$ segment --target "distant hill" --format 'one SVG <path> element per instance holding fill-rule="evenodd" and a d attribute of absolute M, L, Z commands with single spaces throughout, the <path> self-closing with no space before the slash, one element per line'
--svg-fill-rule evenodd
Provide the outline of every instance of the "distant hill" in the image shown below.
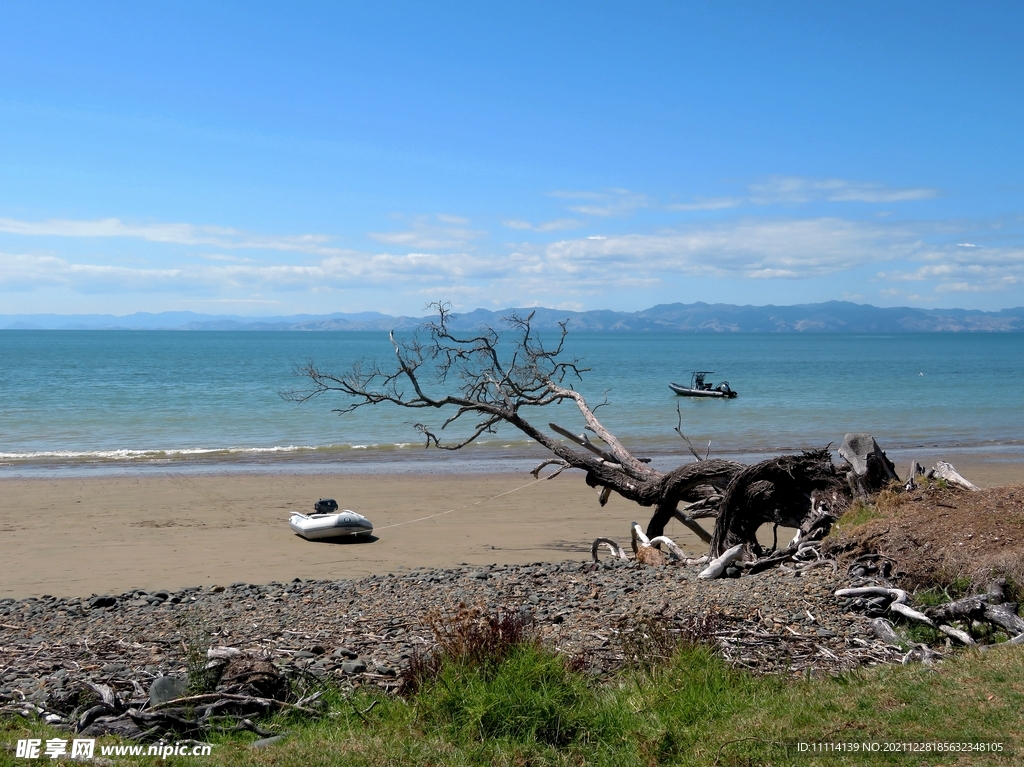
<path fill-rule="evenodd" d="M 534 326 L 540 329 L 557 329 L 559 321 L 568 321 L 570 330 L 579 331 L 688 332 L 749 332 L 758 333 L 805 332 L 900 333 L 911 332 L 1024 332 L 1024 306 L 995 312 L 955 309 L 878 308 L 870 305 L 835 301 L 788 306 L 741 306 L 726 304 L 661 304 L 639 312 L 619 312 L 604 310 L 577 312 L 540 308 L 507 309 L 499 311 L 480 309 L 454 316 L 452 328 L 467 331 L 486 325 L 496 325 L 513 310 L 523 314 L 534 312 Z M 68 329 L 329 331 L 407 330 L 418 326 L 425 318 L 386 315 L 372 312 L 254 318 L 232 315 L 208 315 L 189 312 L 167 312 L 124 315 L 0 315 L 0 329 Z"/>

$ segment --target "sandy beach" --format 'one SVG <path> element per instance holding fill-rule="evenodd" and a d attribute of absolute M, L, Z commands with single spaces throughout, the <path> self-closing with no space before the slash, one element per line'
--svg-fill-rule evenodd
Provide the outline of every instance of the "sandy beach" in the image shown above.
<path fill-rule="evenodd" d="M 579 472 L 570 472 L 550 481 L 534 482 L 530 475 L 496 474 L 366 475 L 340 474 L 154 474 L 99 477 L 0 479 L 0 597 L 83 596 L 130 589 L 173 589 L 187 586 L 308 579 L 345 579 L 428 566 L 507 564 L 587 558 L 592 539 L 607 535 L 627 544 L 630 520 L 647 524 L 648 511 L 615 495 L 603 509 Z M 309 512 L 318 497 L 330 497 L 372 519 L 377 539 L 368 543 L 312 543 L 295 536 L 286 525 L 290 511 Z M 982 487 L 1024 482 L 1024 464 L 974 457 L 951 459 L 963 474 Z M 688 551 L 704 553 L 699 540 L 675 521 L 666 532 Z"/>

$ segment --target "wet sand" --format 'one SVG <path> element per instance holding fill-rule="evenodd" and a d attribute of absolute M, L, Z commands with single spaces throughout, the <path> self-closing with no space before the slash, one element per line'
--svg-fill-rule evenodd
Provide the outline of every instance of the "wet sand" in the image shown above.
<path fill-rule="evenodd" d="M 344 579 L 424 567 L 522 563 L 587 558 L 593 538 L 607 535 L 627 546 L 631 519 L 646 525 L 650 512 L 613 494 L 605 508 L 598 505 L 597 491 L 587 487 L 580 472 L 568 472 L 550 481 L 534 482 L 528 474 L 355 475 L 351 474 L 183 474 L 17 479 L 0 479 L 0 597 L 79 596 L 138 589 L 177 589 L 185 586 L 312 579 Z M 374 523 L 376 540 L 364 543 L 307 542 L 293 534 L 286 523 L 290 511 L 310 512 L 319 497 L 334 497 L 342 506 L 365 514 Z M 962 474 L 982 487 L 1024 483 L 1024 464 L 994 460 L 950 458 Z M 695 556 L 705 553 L 703 543 L 674 521 L 666 533 Z"/>

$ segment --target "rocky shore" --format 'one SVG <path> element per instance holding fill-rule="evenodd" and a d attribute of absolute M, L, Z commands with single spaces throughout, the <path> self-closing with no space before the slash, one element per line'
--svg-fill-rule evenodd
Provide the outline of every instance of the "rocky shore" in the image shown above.
<path fill-rule="evenodd" d="M 123 700 L 145 698 L 153 680 L 159 676 L 185 677 L 190 656 L 211 646 L 231 646 L 264 654 L 285 669 L 393 689 L 414 651 L 428 651 L 434 639 L 424 620 L 429 611 L 454 611 L 459 605 L 478 606 L 489 612 L 521 610 L 531 613 L 544 640 L 563 652 L 586 657 L 596 674 L 622 663 L 620 634 L 652 614 L 681 624 L 695 616 L 711 616 L 719 650 L 735 664 L 762 672 L 812 673 L 899 660 L 900 652 L 874 638 L 868 620 L 832 595 L 844 583 L 827 568 L 816 568 L 797 575 L 777 570 L 738 579 L 697 580 L 697 568 L 674 564 L 656 568 L 624 562 L 564 562 L 523 565 L 430 569 L 352 580 L 230 585 L 73 598 L 47 597 L 0 601 L 0 702 L 8 711 L 32 704 L 41 707 L 89 682 L 109 685 Z"/>

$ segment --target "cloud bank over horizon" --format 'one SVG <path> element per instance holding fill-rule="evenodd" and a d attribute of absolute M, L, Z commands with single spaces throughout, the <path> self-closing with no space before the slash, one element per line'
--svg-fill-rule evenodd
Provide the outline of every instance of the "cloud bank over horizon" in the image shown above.
<path fill-rule="evenodd" d="M 303 311 L 302 292 L 321 296 L 320 309 L 337 300 L 333 310 L 376 310 L 410 314 L 435 297 L 450 300 L 459 308 L 543 305 L 631 310 L 674 299 L 684 281 L 713 285 L 755 284 L 765 303 L 773 303 L 771 282 L 797 283 L 860 280 L 860 294 L 831 292 L 820 299 L 857 298 L 882 305 L 934 305 L 953 294 L 983 295 L 996 301 L 966 301 L 968 305 L 1018 305 L 1024 272 L 1024 247 L 1012 241 L 1021 234 L 1018 221 L 926 221 L 906 216 L 840 216 L 826 209 L 800 217 L 801 209 L 814 202 L 903 203 L 936 198 L 941 192 L 924 188 L 895 189 L 872 183 L 786 177 L 749 184 L 749 198 L 707 203 L 657 203 L 652 196 L 620 190 L 545 194 L 578 217 L 535 223 L 506 218 L 491 231 L 466 217 L 449 214 L 405 216 L 393 231 L 364 232 L 357 246 L 343 247 L 337 234 L 251 232 L 227 225 L 127 221 L 114 217 L 93 220 L 0 218 L 0 234 L 8 243 L 0 258 L 0 293 L 37 294 L 56 288 L 82 298 L 75 310 L 93 306 L 88 299 L 119 296 L 124 312 L 151 306 L 155 296 L 161 309 L 191 308 L 190 304 L 252 303 L 254 312 Z M 686 220 L 653 225 L 636 214 L 654 209 L 661 220 L 684 213 Z M 531 236 L 520 242 L 501 241 L 510 231 Z M 379 297 L 352 305 L 353 291 Z M 1002 241 L 980 246 L 996 232 Z"/>

